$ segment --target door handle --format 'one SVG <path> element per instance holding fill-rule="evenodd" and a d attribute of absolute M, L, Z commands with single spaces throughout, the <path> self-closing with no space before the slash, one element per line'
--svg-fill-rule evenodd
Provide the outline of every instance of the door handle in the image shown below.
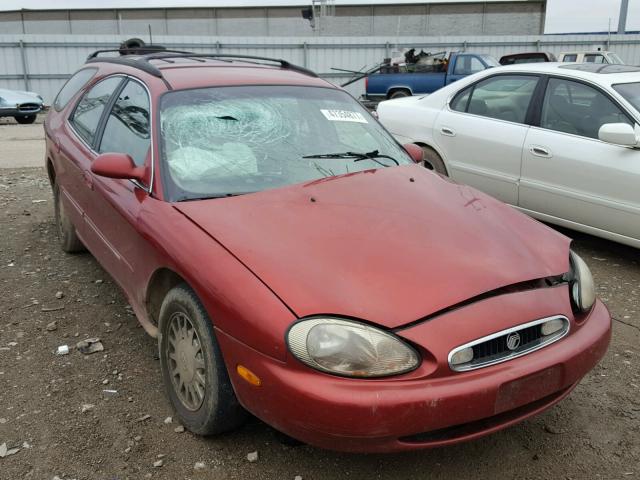
<path fill-rule="evenodd" d="M 88 171 L 84 171 L 83 174 L 83 180 L 86 186 L 91 190 L 93 190 L 93 178 L 90 172 Z"/>
<path fill-rule="evenodd" d="M 456 135 L 455 131 L 448 127 L 442 127 L 440 130 L 441 134 L 445 135 L 446 136 L 450 136 L 454 137 Z"/>
<path fill-rule="evenodd" d="M 533 155 L 545 158 L 551 158 L 552 156 L 551 152 L 546 148 L 541 146 L 533 145 L 529 146 L 529 150 Z"/>

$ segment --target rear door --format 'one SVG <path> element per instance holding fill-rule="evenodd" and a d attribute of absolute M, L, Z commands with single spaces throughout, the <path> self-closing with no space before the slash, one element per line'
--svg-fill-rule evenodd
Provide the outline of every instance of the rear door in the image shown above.
<path fill-rule="evenodd" d="M 518 183 L 520 176 L 522 149 L 528 128 L 526 124 L 530 103 L 539 80 L 539 76 L 520 74 L 497 74 L 484 79 L 460 91 L 444 109 L 437 118 L 434 130 L 434 138 L 444 155 L 450 176 L 456 180 L 473 186 L 503 201 L 514 205 L 518 204 Z"/>
<path fill-rule="evenodd" d="M 606 123 L 635 123 L 609 95 L 595 86 L 566 78 L 551 77 L 548 81 L 541 108 L 538 126 L 532 126 L 527 133 L 524 151 L 519 206 L 528 210 L 550 216 L 549 220 L 572 227 L 571 223 L 640 239 L 640 151 L 603 142 L 598 139 L 599 128 Z"/>

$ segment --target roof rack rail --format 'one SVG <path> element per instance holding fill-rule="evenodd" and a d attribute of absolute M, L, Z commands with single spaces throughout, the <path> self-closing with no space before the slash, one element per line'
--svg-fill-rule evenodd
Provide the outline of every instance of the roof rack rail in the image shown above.
<path fill-rule="evenodd" d="M 141 48 L 135 48 L 133 49 L 117 49 L 99 50 L 88 56 L 86 63 L 104 62 L 121 64 L 137 68 L 157 77 L 162 78 L 162 72 L 154 65 L 149 62 L 152 60 L 166 60 L 174 58 L 194 58 L 227 59 L 231 61 L 234 59 L 249 61 L 254 60 L 262 62 L 272 62 L 277 64 L 282 68 L 298 72 L 313 77 L 319 77 L 316 73 L 306 68 L 291 63 L 285 60 L 266 57 L 237 54 L 214 54 L 190 52 L 175 50 L 159 50 L 156 52 L 139 55 Z M 100 57 L 99 54 L 110 52 L 128 52 L 131 51 L 131 54 L 127 54 L 116 57 Z"/>

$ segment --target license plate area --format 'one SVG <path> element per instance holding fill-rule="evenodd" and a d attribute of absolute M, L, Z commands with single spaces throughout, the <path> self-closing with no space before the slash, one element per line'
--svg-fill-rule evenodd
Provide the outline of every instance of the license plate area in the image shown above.
<path fill-rule="evenodd" d="M 495 404 L 495 412 L 496 414 L 511 410 L 536 401 L 564 388 L 564 374 L 562 366 L 557 365 L 536 373 L 501 385 L 498 391 Z"/>

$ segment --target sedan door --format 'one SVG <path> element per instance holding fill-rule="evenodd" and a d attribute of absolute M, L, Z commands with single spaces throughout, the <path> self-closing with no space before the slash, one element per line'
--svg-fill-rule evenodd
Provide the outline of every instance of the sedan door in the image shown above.
<path fill-rule="evenodd" d="M 528 117 L 530 103 L 539 80 L 539 76 L 520 74 L 496 74 L 472 85 L 459 92 L 438 116 L 434 128 L 434 139 L 444 155 L 449 175 L 455 180 L 475 187 L 507 203 L 514 205 L 518 205 L 518 183 L 520 176 L 522 149 L 529 126 L 525 124 Z"/>
<path fill-rule="evenodd" d="M 58 138 L 56 147 L 59 152 L 63 165 L 61 169 L 63 182 L 59 182 L 62 199 L 65 211 L 70 216 L 83 243 L 94 254 L 103 247 L 99 234 L 87 217 L 87 212 L 92 201 L 92 175 L 90 171 L 91 164 L 96 155 L 94 148 L 96 132 L 105 109 L 113 94 L 119 87 L 124 79 L 119 76 L 107 78 L 99 81 L 89 89 L 79 101 L 65 126 L 66 133 Z"/>
<path fill-rule="evenodd" d="M 149 196 L 152 176 L 151 121 L 151 102 L 146 88 L 142 82 L 129 78 L 124 86 L 117 94 L 103 123 L 104 127 L 98 134 L 96 145 L 99 153 L 124 153 L 129 155 L 137 166 L 146 166 L 147 180 L 142 184 L 131 180 L 107 178 L 93 174 L 94 198 L 87 214 L 102 236 L 104 247 L 101 251 L 104 256 L 101 260 L 102 265 L 109 265 L 110 273 L 127 292 L 134 291 L 141 296 L 136 300 L 141 301 L 143 292 L 133 288 L 140 279 L 148 275 L 147 268 L 156 263 L 149 259 L 155 253 L 146 240 L 140 235 L 138 226 L 145 202 L 156 201 Z"/>
<path fill-rule="evenodd" d="M 595 86 L 564 78 L 549 78 L 541 109 L 539 126 L 530 128 L 526 138 L 520 187 L 520 206 L 539 218 L 555 223 L 600 235 L 606 232 L 625 237 L 640 239 L 640 152 L 634 149 L 602 142 L 598 138 L 598 131 L 604 123 L 624 123 L 636 125 L 620 106 L 607 94 Z M 625 239 L 608 236 L 619 241 Z"/>

